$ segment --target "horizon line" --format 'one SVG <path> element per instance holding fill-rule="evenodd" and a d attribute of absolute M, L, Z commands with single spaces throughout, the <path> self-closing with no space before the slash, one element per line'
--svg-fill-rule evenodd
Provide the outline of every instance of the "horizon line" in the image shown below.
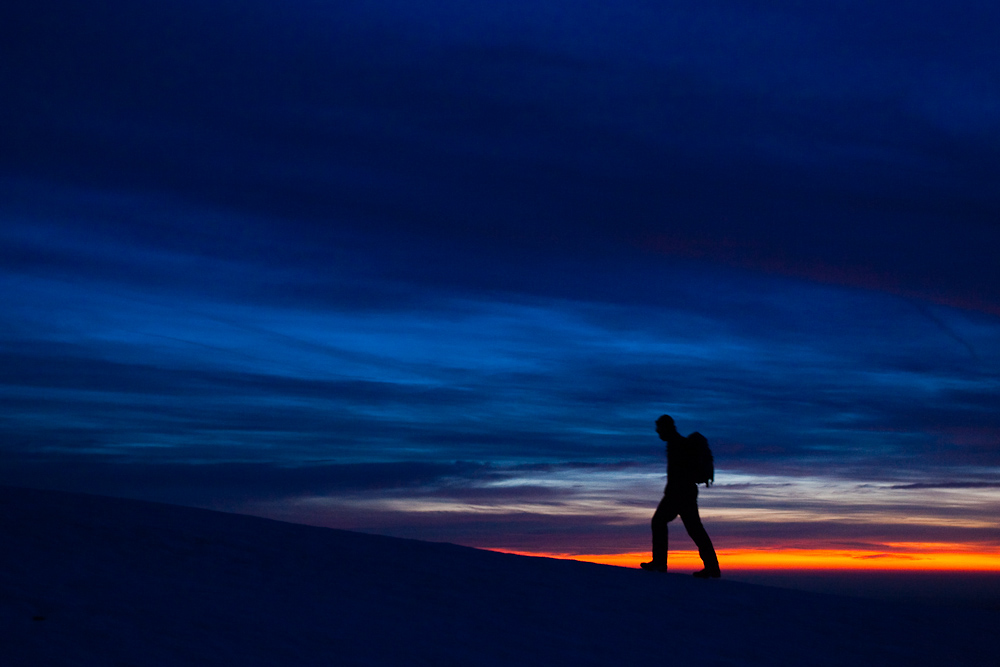
<path fill-rule="evenodd" d="M 788 549 L 766 550 L 744 549 L 720 549 L 718 554 L 724 570 L 787 571 L 806 571 L 817 570 L 834 571 L 989 572 L 1000 573 L 1000 552 L 985 552 L 930 551 L 905 553 L 869 550 L 823 549 Z M 523 551 L 493 548 L 488 550 L 519 555 L 581 561 L 637 569 L 641 562 L 649 559 L 649 551 L 612 554 L 579 554 Z M 670 551 L 669 562 L 683 570 L 697 570 L 703 566 L 696 550 Z"/>

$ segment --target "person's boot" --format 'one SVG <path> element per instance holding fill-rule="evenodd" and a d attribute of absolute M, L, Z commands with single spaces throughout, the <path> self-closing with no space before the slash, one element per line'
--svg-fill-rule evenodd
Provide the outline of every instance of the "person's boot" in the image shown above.
<path fill-rule="evenodd" d="M 707 565 L 701 570 L 693 573 L 694 577 L 703 579 L 714 578 L 721 578 L 721 572 L 719 566 L 716 564 L 711 566 Z"/>
<path fill-rule="evenodd" d="M 640 563 L 640 567 L 645 570 L 655 571 L 662 572 L 667 572 L 667 563 L 658 563 L 654 561 L 649 562 Z"/>

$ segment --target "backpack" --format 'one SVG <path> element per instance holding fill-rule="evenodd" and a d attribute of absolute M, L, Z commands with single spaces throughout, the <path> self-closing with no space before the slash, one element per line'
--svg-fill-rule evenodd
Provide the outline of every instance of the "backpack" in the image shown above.
<path fill-rule="evenodd" d="M 691 447 L 692 455 L 691 462 L 692 468 L 692 476 L 696 484 L 704 483 L 708 488 L 714 481 L 714 458 L 706 438 L 698 432 L 694 432 L 686 437 Z"/>

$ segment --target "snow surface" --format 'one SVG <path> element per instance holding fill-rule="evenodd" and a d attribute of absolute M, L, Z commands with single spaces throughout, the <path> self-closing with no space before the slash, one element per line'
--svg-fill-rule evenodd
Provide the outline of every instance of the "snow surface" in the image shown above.
<path fill-rule="evenodd" d="M 998 664 L 1000 611 L 896 604 L 803 592 L 723 580 L 701 581 L 687 575 L 654 573 L 578 562 L 516 556 L 462 547 L 305 526 L 246 516 L 130 500 L 0 487 L 0 665 L 119 665 L 560 665 L 674 664 L 723 665 L 889 665 Z"/>

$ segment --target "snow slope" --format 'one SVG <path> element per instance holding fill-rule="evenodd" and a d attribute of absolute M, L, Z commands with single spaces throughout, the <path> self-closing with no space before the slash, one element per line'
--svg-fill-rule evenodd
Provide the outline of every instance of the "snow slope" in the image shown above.
<path fill-rule="evenodd" d="M 719 665 L 899 665 L 994 664 L 1000 654 L 1000 612 L 901 605 L 780 589 L 724 580 L 700 581 L 687 575 L 654 573 L 578 562 L 522 557 L 461 547 L 304 526 L 245 516 L 121 499 L 0 487 L 0 665 L 119 665 L 543 665 L 680 664 Z"/>

